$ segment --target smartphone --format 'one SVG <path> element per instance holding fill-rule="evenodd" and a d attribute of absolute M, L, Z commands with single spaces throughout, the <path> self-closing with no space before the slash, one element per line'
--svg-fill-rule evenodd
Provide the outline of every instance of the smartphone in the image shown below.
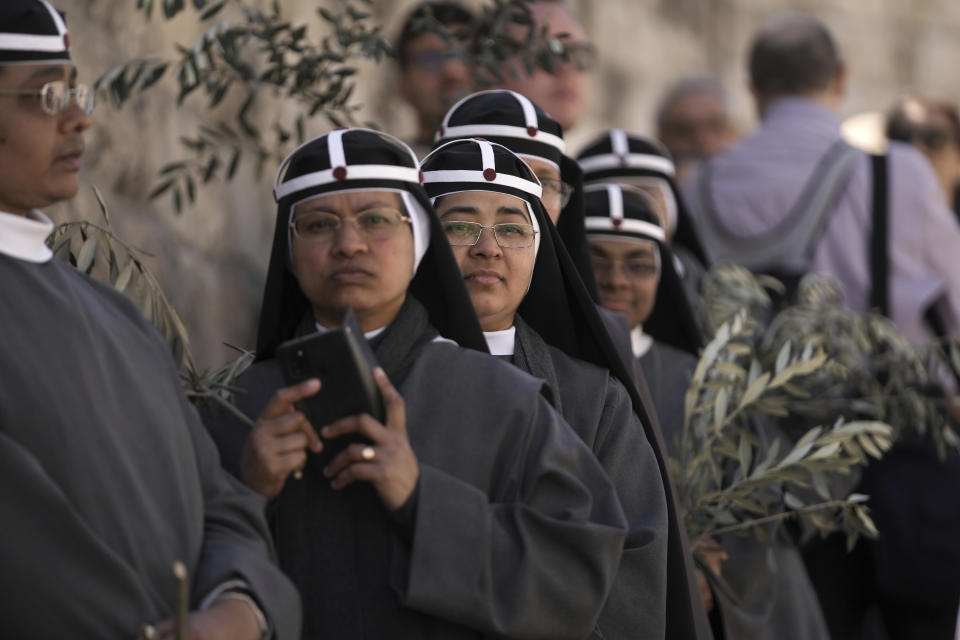
<path fill-rule="evenodd" d="M 295 406 L 303 413 L 318 432 L 324 426 L 344 417 L 366 413 L 381 422 L 385 422 L 385 409 L 382 397 L 373 377 L 373 369 L 378 366 L 374 355 L 351 309 L 347 308 L 342 326 L 288 341 L 279 346 L 276 353 L 286 385 L 293 385 L 311 378 L 319 378 L 322 387 L 316 394 L 298 401 Z M 323 441 L 323 451 L 317 456 L 312 456 L 308 466 L 319 463 L 321 469 L 350 444 L 356 442 L 368 443 L 367 439 L 357 434 L 349 434 L 341 437 Z"/>

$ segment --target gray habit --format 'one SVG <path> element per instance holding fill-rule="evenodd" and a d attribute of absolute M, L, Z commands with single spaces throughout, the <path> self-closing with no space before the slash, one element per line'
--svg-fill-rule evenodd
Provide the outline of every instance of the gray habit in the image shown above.
<path fill-rule="evenodd" d="M 829 636 L 818 601 L 799 553 L 795 547 L 779 544 L 768 546 L 751 537 L 742 537 L 730 534 L 720 538 L 719 543 L 729 554 L 719 577 L 704 569 L 719 610 L 724 637 L 728 640 L 828 640 Z M 684 422 L 684 395 L 698 360 L 688 353 L 655 340 L 649 351 L 637 360 L 650 386 L 670 449 L 675 451 Z"/>
<path fill-rule="evenodd" d="M 697 309 L 699 305 L 701 284 L 706 272 L 706 268 L 690 250 L 681 245 L 674 244 L 670 247 L 675 259 L 675 266 L 691 309 Z"/>
<path fill-rule="evenodd" d="M 642 376 L 641 372 L 636 368 L 632 351 L 629 322 L 626 316 L 622 313 L 610 310 L 598 304 L 596 308 L 613 344 L 627 371 L 633 377 L 632 381 L 636 382 L 638 376 Z M 645 405 L 646 410 L 652 411 L 654 407 Z"/>
<path fill-rule="evenodd" d="M 185 397 L 166 344 L 127 298 L 55 259 L 38 265 L 0 255 L 0 354 L 4 379 L 0 389 L 0 504 L 4 514 L 0 528 L 0 618 L 5 638 L 134 638 L 143 623 L 165 620 L 173 615 L 175 588 L 171 567 L 176 559 L 185 562 L 192 580 L 191 601 L 194 608 L 206 594 L 228 580 L 244 580 L 281 639 L 299 636 L 299 600 L 290 582 L 273 563 L 263 512 L 264 501 L 221 470 L 215 447 Z"/>
<path fill-rule="evenodd" d="M 615 577 L 626 534 L 626 523 L 614 489 L 593 455 L 541 394 L 543 383 L 490 356 L 434 340 L 423 308 L 409 297 L 398 318 L 371 344 L 378 359 L 406 401 L 407 430 L 422 471 L 415 497 L 397 512 L 387 512 L 369 485 L 358 484 L 336 493 L 308 461 L 302 481 L 290 480 L 270 508 L 281 565 L 301 590 L 305 602 L 304 637 L 331 640 L 346 638 L 436 639 L 489 637 L 579 639 L 589 637 Z M 238 405 L 248 416 L 257 417 L 283 380 L 275 360 L 263 360 L 239 379 Z M 213 411 L 207 423 L 223 453 L 225 464 L 236 472 L 248 428 L 224 413 Z"/>
<path fill-rule="evenodd" d="M 571 357 L 546 342 L 517 315 L 514 365 L 545 381 L 554 393 L 554 406 L 594 453 L 613 483 L 629 523 L 629 530 L 616 580 L 601 615 L 596 633 L 597 638 L 664 638 L 666 629 L 667 514 L 665 494 L 656 459 L 625 389 L 607 370 Z"/>

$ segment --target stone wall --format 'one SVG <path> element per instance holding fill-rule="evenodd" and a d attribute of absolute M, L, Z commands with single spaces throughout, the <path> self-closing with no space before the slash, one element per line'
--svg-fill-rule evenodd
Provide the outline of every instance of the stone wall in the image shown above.
<path fill-rule="evenodd" d="M 738 121 L 747 130 L 753 121 L 743 62 L 751 33 L 768 16 L 785 9 L 808 11 L 822 17 L 833 29 L 850 68 L 850 87 L 844 115 L 885 108 L 903 89 L 910 88 L 955 100 L 960 99 L 960 76 L 953 71 L 960 54 L 960 3 L 955 0 L 595 0 L 572 2 L 599 49 L 601 65 L 593 75 L 593 93 L 587 119 L 567 136 L 573 151 L 599 129 L 613 125 L 648 134 L 658 98 L 669 82 L 685 74 L 709 71 L 721 77 L 731 90 Z M 271 165 L 259 177 L 248 163 L 232 183 L 202 190 L 196 207 L 175 215 L 166 197 L 152 203 L 145 200 L 161 165 L 184 154 L 177 138 L 190 134 L 204 111 L 199 100 L 178 109 L 171 84 L 165 84 L 116 111 L 109 105 L 98 106 L 89 138 L 83 184 L 95 183 L 103 190 L 121 233 L 133 243 L 156 254 L 152 263 L 188 326 L 199 362 L 210 367 L 229 355 L 224 342 L 251 347 L 273 225 L 274 207 L 270 193 Z M 201 31 L 188 13 L 169 23 L 155 16 L 149 24 L 134 8 L 135 0 L 59 0 L 58 5 L 67 12 L 76 61 L 84 78 L 91 80 L 112 66 L 143 54 L 171 55 L 175 43 L 189 44 Z M 365 107 L 359 118 L 402 136 L 412 134 L 413 117 L 394 95 L 392 61 L 379 66 L 365 65 L 356 97 Z M 376 2 L 372 10 L 392 37 L 414 1 Z M 56 217 L 95 217 L 97 209 L 89 189 L 83 189 L 77 199 L 50 212 Z M 316 2 L 281 0 L 286 12 L 296 21 L 309 22 L 312 34 L 323 32 L 315 13 Z M 307 133 L 321 134 L 328 126 L 318 117 Z"/>

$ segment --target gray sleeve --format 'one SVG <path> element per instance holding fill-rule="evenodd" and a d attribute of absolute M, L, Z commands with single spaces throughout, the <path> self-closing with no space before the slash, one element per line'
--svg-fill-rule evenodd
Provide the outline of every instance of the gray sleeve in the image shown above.
<path fill-rule="evenodd" d="M 29 451 L 7 435 L 0 433 L 0 501 L 3 523 L 0 527 L 0 562 L 5 576 L 0 583 L 0 614 L 4 636 L 23 638 L 44 638 L 63 637 L 66 629 L 71 637 L 130 637 L 144 621 L 155 619 L 158 610 L 156 599 L 151 597 L 136 570 L 105 545 L 83 520 L 66 496 Z"/>
<path fill-rule="evenodd" d="M 916 304 L 922 302 L 929 304 L 931 300 L 920 301 L 911 296 L 910 285 L 917 283 L 917 274 L 926 275 L 927 281 L 938 281 L 942 288 L 933 299 L 942 293 L 941 310 L 948 334 L 955 337 L 960 335 L 960 271 L 957 267 L 957 254 L 960 249 L 960 227 L 954 214 L 945 203 L 940 186 L 926 158 L 909 145 L 895 144 L 890 149 L 891 245 L 890 252 L 892 264 L 891 278 L 893 288 L 891 300 L 894 321 L 901 325 L 916 315 Z M 918 340 L 920 336 L 907 332 L 908 339 Z M 913 308 L 903 302 L 912 302 Z"/>
<path fill-rule="evenodd" d="M 415 530 L 403 576 L 394 578 L 405 606 L 496 636 L 582 640 L 591 633 L 615 575 L 623 546 L 625 523 L 621 509 L 608 479 L 588 449 L 540 397 L 525 436 L 516 438 L 517 456 L 506 484 L 512 487 L 508 495 L 490 499 L 483 491 L 433 467 L 422 466 Z"/>
<path fill-rule="evenodd" d="M 663 638 L 666 631 L 665 619 L 667 586 L 667 510 L 666 497 L 656 458 L 639 420 L 633 412 L 629 396 L 621 384 L 612 378 L 608 382 L 603 412 L 593 451 L 613 483 L 627 519 L 629 528 L 617 576 L 598 624 L 604 638 Z"/>
<path fill-rule="evenodd" d="M 244 486 L 221 467 L 216 449 L 193 408 L 184 397 L 183 410 L 194 444 L 204 499 L 204 536 L 201 553 L 194 571 L 193 582 L 194 605 L 223 582 L 234 579 L 243 580 L 267 617 L 278 640 L 299 638 L 301 623 L 300 598 L 294 586 L 276 565 L 264 514 L 265 500 Z"/>

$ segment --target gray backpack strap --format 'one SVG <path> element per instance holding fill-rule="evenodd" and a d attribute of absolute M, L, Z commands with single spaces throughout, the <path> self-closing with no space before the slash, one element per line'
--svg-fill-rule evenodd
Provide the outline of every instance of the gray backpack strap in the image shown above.
<path fill-rule="evenodd" d="M 743 236 L 731 232 L 718 216 L 710 189 L 710 162 L 705 163 L 697 177 L 693 204 L 697 207 L 699 228 L 709 240 L 712 260 L 736 262 L 754 271 L 799 274 L 809 271 L 816 247 L 836 202 L 849 180 L 857 160 L 864 153 L 840 139 L 830 147 L 819 162 L 790 213 L 781 223 L 765 234 L 754 236 Z"/>

